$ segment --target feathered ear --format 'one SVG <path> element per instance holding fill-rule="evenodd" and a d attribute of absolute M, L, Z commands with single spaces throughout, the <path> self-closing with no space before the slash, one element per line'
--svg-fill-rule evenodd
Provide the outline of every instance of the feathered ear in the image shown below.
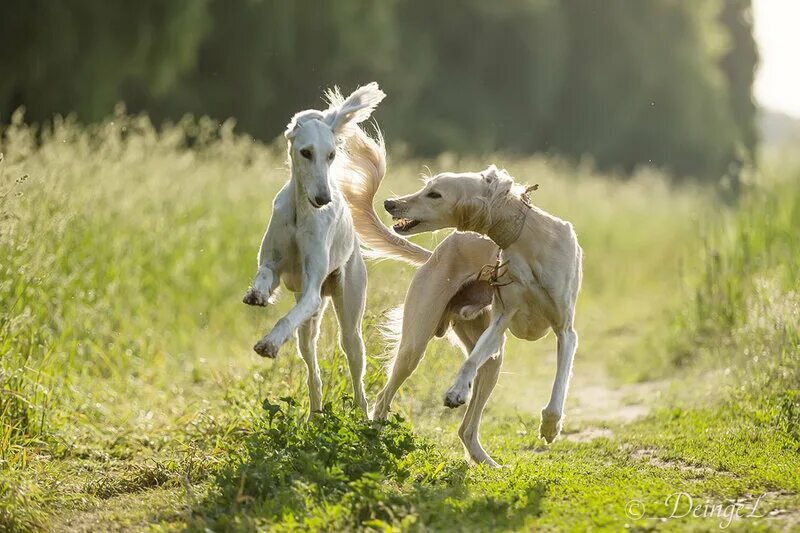
<path fill-rule="evenodd" d="M 297 116 L 296 114 L 288 124 L 284 132 L 284 137 L 288 140 L 292 140 L 296 136 L 298 123 L 298 121 L 296 120 Z"/>
<path fill-rule="evenodd" d="M 322 112 L 315 110 L 307 110 L 296 113 L 288 124 L 284 133 L 286 139 L 290 140 L 296 136 L 297 130 L 305 121 L 316 118 L 321 120 L 325 118 Z"/>
<path fill-rule="evenodd" d="M 509 193 L 514 185 L 514 180 L 505 169 L 499 169 L 493 164 L 480 173 L 484 181 L 488 186 L 488 193 L 490 197 L 497 198 L 502 197 Z"/>
<path fill-rule="evenodd" d="M 352 133 L 352 128 L 370 117 L 375 108 L 386 96 L 384 92 L 380 90 L 376 82 L 372 82 L 355 90 L 350 96 L 343 100 L 337 87 L 326 94 L 331 106 L 325 113 L 325 121 L 331 128 L 336 135 L 342 135 L 346 136 Z"/>
<path fill-rule="evenodd" d="M 490 182 L 494 181 L 498 179 L 500 174 L 500 170 L 493 164 L 492 164 L 480 173 L 483 178 L 486 182 Z"/>

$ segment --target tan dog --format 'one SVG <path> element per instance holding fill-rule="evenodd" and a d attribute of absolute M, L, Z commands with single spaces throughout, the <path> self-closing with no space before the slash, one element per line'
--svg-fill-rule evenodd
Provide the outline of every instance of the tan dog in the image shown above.
<path fill-rule="evenodd" d="M 499 377 L 506 328 L 519 338 L 536 341 L 552 329 L 558 337 L 558 367 L 549 404 L 543 409 L 540 433 L 550 443 L 560 432 L 565 399 L 578 338 L 573 326 L 576 300 L 580 288 L 582 252 L 571 225 L 529 204 L 525 190 L 506 173 L 492 166 L 480 173 L 443 173 L 427 181 L 425 188 L 414 194 L 386 201 L 385 208 L 397 221 L 393 230 L 402 236 L 450 227 L 460 230 L 447 237 L 432 253 L 389 231 L 376 215 L 371 204 L 385 172 L 384 147 L 362 135 L 360 149 L 352 156 L 361 159 L 359 167 L 373 169 L 342 188 L 352 211 L 356 231 L 374 255 L 402 260 L 420 267 L 406 295 L 399 346 L 387 384 L 379 394 L 373 412 L 373 418 L 386 418 L 392 399 L 401 385 L 416 369 L 432 336 L 443 336 L 451 325 L 468 356 L 443 402 L 450 408 L 470 402 L 458 432 L 467 454 L 475 462 L 497 466 L 479 442 L 479 426 L 483 409 Z"/>

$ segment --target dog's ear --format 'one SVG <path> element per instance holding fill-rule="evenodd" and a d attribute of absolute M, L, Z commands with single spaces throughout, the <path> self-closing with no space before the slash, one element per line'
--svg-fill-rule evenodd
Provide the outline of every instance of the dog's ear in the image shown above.
<path fill-rule="evenodd" d="M 306 122 L 313 119 L 323 120 L 325 117 L 322 112 L 315 110 L 305 110 L 295 114 L 287 125 L 284 135 L 286 139 L 290 140 L 295 137 L 299 128 Z"/>
<path fill-rule="evenodd" d="M 498 179 L 500 174 L 500 170 L 493 164 L 492 164 L 480 173 L 484 181 L 490 183 Z"/>
<path fill-rule="evenodd" d="M 284 137 L 290 141 L 296 136 L 299 123 L 298 122 L 298 115 L 295 115 L 290 121 L 287 126 L 284 132 Z"/>
<path fill-rule="evenodd" d="M 331 128 L 336 135 L 346 136 L 352 133 L 354 126 L 370 117 L 375 108 L 386 96 L 375 81 L 357 89 L 344 100 L 337 87 L 325 94 L 331 106 L 325 113 L 325 121 Z"/>
<path fill-rule="evenodd" d="M 493 197 L 498 197 L 509 193 L 514 184 L 514 180 L 505 169 L 499 169 L 493 164 L 481 172 L 482 179 L 488 186 L 489 195 Z"/>

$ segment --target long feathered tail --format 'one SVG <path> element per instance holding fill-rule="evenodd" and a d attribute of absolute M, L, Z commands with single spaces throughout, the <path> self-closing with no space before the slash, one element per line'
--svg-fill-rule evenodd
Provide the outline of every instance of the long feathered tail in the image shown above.
<path fill-rule="evenodd" d="M 380 131 L 376 130 L 375 138 L 371 137 L 359 127 L 345 142 L 345 149 L 347 156 L 346 171 L 340 183 L 340 187 L 350 207 L 356 231 L 361 241 L 367 247 L 366 256 L 374 258 L 388 258 L 400 260 L 416 266 L 424 264 L 431 257 L 431 252 L 397 235 L 384 225 L 375 211 L 373 205 L 374 198 L 386 172 L 386 153 L 384 141 Z"/>

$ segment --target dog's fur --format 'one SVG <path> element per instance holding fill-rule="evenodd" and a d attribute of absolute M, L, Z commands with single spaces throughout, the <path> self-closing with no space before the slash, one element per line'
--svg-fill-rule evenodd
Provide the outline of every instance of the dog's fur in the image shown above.
<path fill-rule="evenodd" d="M 454 407 L 470 402 L 458 431 L 468 457 L 476 462 L 497 466 L 479 442 L 479 426 L 483 409 L 497 381 L 501 365 L 506 328 L 517 337 L 535 341 L 552 329 L 558 338 L 557 370 L 549 404 L 542 410 L 541 435 L 550 443 L 559 433 L 577 339 L 573 325 L 575 306 L 581 280 L 582 252 L 571 225 L 529 204 L 523 190 L 506 172 L 492 166 L 480 173 L 443 173 L 429 180 L 418 193 L 386 201 L 385 208 L 398 222 L 393 229 L 402 236 L 450 227 L 460 230 L 449 235 L 432 253 L 387 230 L 371 205 L 383 175 L 375 174 L 346 191 L 358 234 L 374 255 L 402 260 L 419 267 L 406 295 L 398 350 L 386 385 L 377 398 L 373 413 L 374 419 L 386 418 L 392 400 L 400 386 L 416 369 L 432 336 L 443 336 L 451 325 L 468 357 L 445 396 L 445 406 Z M 498 260 L 506 265 L 491 280 L 475 278 L 485 266 L 494 264 Z M 386 168 L 379 151 L 371 153 L 375 168 Z M 504 250 L 486 237 L 487 233 L 504 246 Z"/>
<path fill-rule="evenodd" d="M 376 106 L 385 96 L 375 82 L 358 89 L 344 100 L 336 89 L 327 93 L 330 106 L 326 111 L 308 110 L 295 114 L 286 129 L 291 177 L 274 199 L 272 215 L 258 254 L 258 270 L 252 285 L 243 298 L 245 304 L 263 306 L 269 303 L 281 280 L 296 297 L 296 304 L 253 348 L 259 355 L 273 358 L 293 333 L 298 330 L 298 349 L 308 367 L 308 383 L 311 412 L 321 409 L 322 387 L 316 353 L 319 326 L 328 298 L 332 298 L 340 328 L 340 344 L 348 359 L 355 400 L 366 415 L 368 409 L 363 384 L 365 349 L 361 334 L 361 324 L 365 303 L 367 280 L 366 270 L 348 206 L 337 185 L 338 181 L 351 182 L 368 172 L 376 172 L 375 168 L 361 169 L 362 159 L 349 157 L 347 144 L 352 143 L 357 153 L 365 136 L 357 125 L 369 117 Z M 383 142 L 371 141 L 376 154 L 383 154 Z"/>

